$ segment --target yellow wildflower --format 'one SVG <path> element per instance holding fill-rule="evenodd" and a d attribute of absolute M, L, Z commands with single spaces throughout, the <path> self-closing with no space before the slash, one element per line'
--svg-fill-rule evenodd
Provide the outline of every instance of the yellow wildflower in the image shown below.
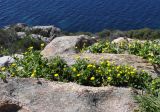
<path fill-rule="evenodd" d="M 133 75 L 135 72 L 132 71 L 131 74 Z"/>
<path fill-rule="evenodd" d="M 31 78 L 35 78 L 36 76 L 36 70 L 33 70 L 32 75 L 31 73 Z"/>
<path fill-rule="evenodd" d="M 34 71 L 31 75 L 31 78 L 35 78 L 36 77 L 36 73 Z"/>
<path fill-rule="evenodd" d="M 33 46 L 32 46 L 28 48 L 28 50 L 32 50 L 33 48 Z"/>
<path fill-rule="evenodd" d="M 109 80 L 107 81 L 111 81 L 112 78 L 110 77 L 106 78 Z"/>
<path fill-rule="evenodd" d="M 154 45 L 155 49 L 157 46 L 155 43 Z"/>
<path fill-rule="evenodd" d="M 151 58 L 149 58 L 149 61 L 152 62 L 154 60 Z"/>
<path fill-rule="evenodd" d="M 135 72 L 136 70 L 134 67 L 133 71 Z"/>
<path fill-rule="evenodd" d="M 36 73 L 36 70 L 33 70 L 33 73 Z"/>
<path fill-rule="evenodd" d="M 146 70 L 142 70 L 143 74 L 145 71 Z"/>
<path fill-rule="evenodd" d="M 14 72 L 12 75 L 11 73 L 11 77 L 15 77 L 15 76 Z"/>
<path fill-rule="evenodd" d="M 77 77 L 81 76 L 79 75 L 81 74 L 77 74 Z"/>
<path fill-rule="evenodd" d="M 117 74 L 118 79 L 121 75 L 122 74 Z"/>
<path fill-rule="evenodd" d="M 120 68 L 120 66 L 117 66 L 117 70 L 121 69 Z"/>
<path fill-rule="evenodd" d="M 71 69 L 74 71 L 75 73 L 77 71 L 75 67 Z"/>
<path fill-rule="evenodd" d="M 107 66 L 110 66 L 112 64 L 108 63 L 107 62 Z"/>
<path fill-rule="evenodd" d="M 58 77 L 60 75 L 58 74 L 54 74 L 55 77 Z"/>
<path fill-rule="evenodd" d="M 1 69 L 2 71 L 6 71 L 4 70 L 7 68 L 3 67 Z"/>
<path fill-rule="evenodd" d="M 44 47 L 45 44 L 43 43 L 42 42 L 41 47 Z"/>
<path fill-rule="evenodd" d="M 109 69 L 108 71 L 110 74 L 111 70 L 111 69 Z"/>
<path fill-rule="evenodd" d="M 95 80 L 95 77 L 91 77 L 90 80 Z"/>
<path fill-rule="evenodd" d="M 11 66 L 13 67 L 17 65 L 15 64 L 14 62 Z"/>
<path fill-rule="evenodd" d="M 88 68 L 92 68 L 93 66 L 94 65 L 90 64 L 86 67 Z"/>

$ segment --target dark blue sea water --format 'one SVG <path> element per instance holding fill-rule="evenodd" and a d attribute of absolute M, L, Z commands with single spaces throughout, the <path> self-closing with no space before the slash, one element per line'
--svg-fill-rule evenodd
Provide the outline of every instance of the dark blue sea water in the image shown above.
<path fill-rule="evenodd" d="M 30 25 L 48 25 L 53 24 L 58 27 L 66 31 L 88 31 L 95 32 L 100 31 L 104 29 L 119 29 L 123 30 L 136 29 L 147 27 L 152 28 L 160 28 L 160 0 L 0 0 L 0 27 L 7 25 L 12 24 L 19 22 L 26 23 Z"/>

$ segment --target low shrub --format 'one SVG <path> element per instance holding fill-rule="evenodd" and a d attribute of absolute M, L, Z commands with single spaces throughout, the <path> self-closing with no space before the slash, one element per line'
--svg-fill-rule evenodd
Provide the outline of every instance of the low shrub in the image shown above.
<path fill-rule="evenodd" d="M 106 29 L 100 32 L 96 33 L 97 34 L 99 38 L 104 39 L 108 38 L 113 39 L 117 38 L 118 37 L 125 37 L 139 39 L 143 39 L 141 40 L 148 39 L 146 40 L 160 39 L 160 31 L 159 29 L 155 29 L 143 28 L 144 29 L 132 30 L 127 31 L 113 30 L 108 30 Z"/>
<path fill-rule="evenodd" d="M 138 101 L 140 109 L 139 108 L 139 112 L 160 112 L 160 92 L 158 96 L 156 96 L 149 94 L 141 95 L 136 97 L 137 102 Z"/>
<path fill-rule="evenodd" d="M 152 63 L 156 64 L 160 64 L 160 44 L 158 42 L 150 41 L 145 41 L 144 43 L 137 41 L 130 43 L 125 42 L 119 43 L 115 44 L 117 43 L 112 43 L 108 41 L 99 42 L 83 50 L 88 50 L 93 53 L 111 53 L 120 54 L 124 53 L 128 52 L 127 53 L 143 57 L 143 58 L 148 60 Z"/>
<path fill-rule="evenodd" d="M 135 99 L 138 101 L 139 105 L 140 109 L 139 107 L 139 112 L 160 112 L 160 79 L 159 77 L 157 78 L 152 80 L 150 84 L 149 82 L 148 85 L 145 91 L 145 94 L 135 96 Z"/>
<path fill-rule="evenodd" d="M 83 85 L 92 86 L 104 86 L 108 85 L 121 86 L 127 86 L 136 88 L 141 89 L 146 88 L 148 82 L 151 81 L 151 78 L 146 72 L 142 71 L 138 71 L 132 67 L 126 65 L 120 66 L 116 65 L 112 63 L 107 60 L 102 60 L 99 64 L 91 63 L 86 59 L 77 59 L 76 63 L 71 66 L 68 66 L 66 62 L 62 59 L 60 57 L 56 57 L 49 61 L 47 59 L 43 59 L 39 52 L 37 51 L 32 51 L 33 47 L 30 47 L 27 52 L 24 53 L 24 58 L 22 59 L 15 58 L 16 62 L 10 65 L 9 67 L 5 68 L 1 67 L 1 77 L 7 76 L 8 75 L 2 73 L 8 73 L 13 77 L 23 77 L 28 78 L 26 77 L 39 78 L 45 78 L 49 80 L 61 81 L 66 82 L 75 82 Z"/>

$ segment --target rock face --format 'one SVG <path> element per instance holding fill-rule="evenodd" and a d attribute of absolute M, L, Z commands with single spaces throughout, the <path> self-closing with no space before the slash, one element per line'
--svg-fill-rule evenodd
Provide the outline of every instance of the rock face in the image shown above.
<path fill-rule="evenodd" d="M 52 25 L 48 26 L 28 26 L 27 24 L 23 23 L 16 23 L 18 24 L 7 26 L 6 25 L 5 29 L 10 29 L 10 28 L 15 30 L 16 33 L 18 38 L 21 39 L 22 39 L 27 36 L 31 36 L 29 37 L 34 38 L 38 40 L 41 40 L 46 43 L 52 42 L 50 41 L 54 39 L 53 38 L 60 36 L 62 34 L 61 29 L 56 27 Z"/>
<path fill-rule="evenodd" d="M 40 79 L 41 83 L 37 84 L 37 80 L 33 79 L 8 79 L 8 83 L 5 83 L 0 80 L 0 112 L 132 112 L 137 108 L 137 104 L 135 102 L 133 98 L 135 91 L 130 88 L 107 87 L 88 87 L 82 86 L 72 83 L 65 83 L 51 82 Z"/>
<path fill-rule="evenodd" d="M 17 34 L 18 38 L 23 39 L 26 35 L 26 33 L 24 32 L 17 32 Z"/>
<path fill-rule="evenodd" d="M 132 39 L 124 37 L 118 37 L 118 38 L 113 40 L 112 43 L 118 43 L 127 42 L 131 42 L 135 40 L 133 39 Z"/>
<path fill-rule="evenodd" d="M 14 59 L 10 56 L 2 56 L 4 57 L 0 57 L 0 67 L 3 66 L 5 66 L 9 64 L 14 62 Z"/>
<path fill-rule="evenodd" d="M 133 39 L 125 37 L 118 37 L 118 38 L 113 40 L 112 43 L 123 43 L 123 42 L 127 43 L 131 43 L 137 41 L 141 42 L 142 43 L 143 43 L 147 40 L 143 40 Z"/>
<path fill-rule="evenodd" d="M 141 57 L 133 55 L 123 54 L 109 54 L 105 53 L 97 54 L 88 53 L 85 53 L 81 54 L 66 54 L 60 55 L 62 58 L 66 60 L 69 65 L 71 65 L 75 63 L 76 59 L 76 57 L 84 58 L 88 58 L 91 62 L 95 62 L 99 63 L 102 59 L 106 59 L 112 62 L 115 62 L 115 64 L 120 65 L 129 65 L 134 67 L 139 70 L 144 70 L 150 74 L 153 78 L 157 78 L 155 77 L 160 76 L 160 68 L 157 66 L 153 65 L 146 60 L 141 58 Z"/>
<path fill-rule="evenodd" d="M 41 53 L 43 56 L 48 58 L 51 57 L 51 58 L 55 56 L 56 55 L 70 53 L 70 54 L 78 52 L 76 49 L 76 48 L 81 49 L 82 49 L 84 45 L 87 46 L 91 45 L 91 44 L 95 43 L 95 40 L 94 39 L 84 35 L 79 35 L 81 36 L 66 36 L 58 37 L 52 40 L 45 48 Z"/>
<path fill-rule="evenodd" d="M 41 35 L 45 37 L 52 37 L 53 38 L 59 36 L 61 31 L 59 28 L 53 26 L 53 25 L 51 26 L 35 26 L 30 28 L 30 32 L 34 33 L 32 34 L 37 34 Z"/>
<path fill-rule="evenodd" d="M 15 31 L 19 32 L 27 30 L 25 29 L 28 28 L 28 25 L 24 23 L 18 23 L 13 26 L 15 30 Z"/>

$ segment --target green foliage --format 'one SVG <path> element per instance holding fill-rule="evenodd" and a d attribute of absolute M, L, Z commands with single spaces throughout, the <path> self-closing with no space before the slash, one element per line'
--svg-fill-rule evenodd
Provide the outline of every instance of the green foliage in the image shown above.
<path fill-rule="evenodd" d="M 155 64 L 160 64 L 160 44 L 158 42 L 150 41 L 146 41 L 142 43 L 143 42 L 137 41 L 131 43 L 127 42 L 116 43 L 112 43 L 108 41 L 104 42 L 103 40 L 103 42 L 99 42 L 87 48 L 86 50 L 88 50 L 93 53 L 111 53 L 120 54 L 124 53 L 128 52 L 127 53 L 143 57 L 145 59 L 146 59 Z"/>
<path fill-rule="evenodd" d="M 126 32 L 126 36 L 131 38 L 144 39 L 156 39 L 160 38 L 160 30 L 155 30 L 147 28 L 143 28 L 145 29 L 133 30 L 131 30 Z"/>
<path fill-rule="evenodd" d="M 98 37 L 103 38 L 108 38 L 113 39 L 117 37 L 126 37 L 138 39 L 148 39 L 150 40 L 155 39 L 159 39 L 160 37 L 160 30 L 155 30 L 147 28 L 142 28 L 144 29 L 132 30 L 127 31 L 113 30 L 104 30 L 100 32 L 97 33 Z"/>
<path fill-rule="evenodd" d="M 146 87 L 146 83 L 151 80 L 151 78 L 146 72 L 142 71 L 138 71 L 132 67 L 125 65 L 127 66 L 117 66 L 113 63 L 112 63 L 107 60 L 102 60 L 100 63 L 100 64 L 91 63 L 85 59 L 81 60 L 82 59 L 78 60 L 77 61 L 72 67 L 72 74 L 76 82 L 77 82 L 83 85 L 92 86 L 104 86 L 108 85 L 121 86 L 128 86 L 141 89 Z"/>
<path fill-rule="evenodd" d="M 141 95 L 134 96 L 136 97 L 134 98 L 138 101 L 140 109 L 139 112 L 160 112 L 160 79 L 159 77 L 157 78 L 152 80 L 150 84 L 149 82 L 148 85 L 146 89 L 145 94 Z"/>
<path fill-rule="evenodd" d="M 90 32 L 67 32 L 63 31 L 62 34 L 65 35 L 69 36 L 82 35 L 94 36 L 94 34 Z"/>
<path fill-rule="evenodd" d="M 22 59 L 15 57 L 16 61 L 16 62 L 12 64 L 8 67 L 8 71 L 14 78 L 14 76 L 27 78 L 29 77 L 36 78 L 34 77 L 41 78 L 46 78 L 52 80 L 56 80 L 54 76 L 54 74 L 63 74 L 63 68 L 67 66 L 65 62 L 58 57 L 57 57 L 54 59 L 49 63 L 47 59 L 42 59 L 42 56 L 41 56 L 39 51 L 34 51 L 33 53 L 33 47 L 29 47 L 31 48 L 28 48 L 28 52 L 25 52 L 24 55 L 23 59 Z"/>
<path fill-rule="evenodd" d="M 10 44 L 11 46 L 13 42 L 17 41 L 16 32 L 14 30 L 10 29 L 3 30 L 5 29 L 0 29 L 0 45 L 6 47 L 10 47 Z"/>
<path fill-rule="evenodd" d="M 160 94 L 159 96 L 155 96 L 147 94 L 145 95 L 141 95 L 136 97 L 137 101 L 139 102 L 140 106 L 139 105 L 140 109 L 139 112 L 160 112 Z"/>
<path fill-rule="evenodd" d="M 117 37 L 122 37 L 126 36 L 125 32 L 124 31 L 116 30 L 106 30 L 106 29 L 102 31 L 95 34 L 101 39 L 107 39 L 105 38 L 110 39 L 111 39 L 111 40 Z"/>
<path fill-rule="evenodd" d="M 64 60 L 59 57 L 56 57 L 49 61 L 46 59 L 42 58 L 42 57 L 38 51 L 32 51 L 33 47 L 30 47 L 27 52 L 24 53 L 24 57 L 23 59 L 15 58 L 16 62 L 12 64 L 8 67 L 4 69 L 2 66 L 1 70 L 1 74 L 5 74 L 0 76 L 3 78 L 3 76 L 8 76 L 4 73 L 8 73 L 13 77 L 22 77 L 29 78 L 27 77 L 38 78 L 45 78 L 49 80 L 61 81 L 66 82 L 76 82 L 83 85 L 94 86 L 104 86 L 108 85 L 121 86 L 127 86 L 136 88 L 141 89 L 146 88 L 148 82 L 151 81 L 151 78 L 146 72 L 142 71 L 138 71 L 132 67 L 125 65 L 127 66 L 118 66 L 113 63 L 112 63 L 107 60 L 102 60 L 99 64 L 91 63 L 86 59 L 78 59 L 75 64 L 71 65 L 73 66 L 68 66 Z"/>
<path fill-rule="evenodd" d="M 16 32 L 13 28 L 8 28 L 10 29 L 0 29 L 0 54 L 2 55 L 6 55 L 16 53 L 21 53 L 26 51 L 29 46 L 33 46 L 35 50 L 39 50 L 40 49 L 39 45 L 43 43 L 41 40 L 39 40 L 32 38 L 29 36 L 27 36 L 21 39 L 18 38 Z"/>

